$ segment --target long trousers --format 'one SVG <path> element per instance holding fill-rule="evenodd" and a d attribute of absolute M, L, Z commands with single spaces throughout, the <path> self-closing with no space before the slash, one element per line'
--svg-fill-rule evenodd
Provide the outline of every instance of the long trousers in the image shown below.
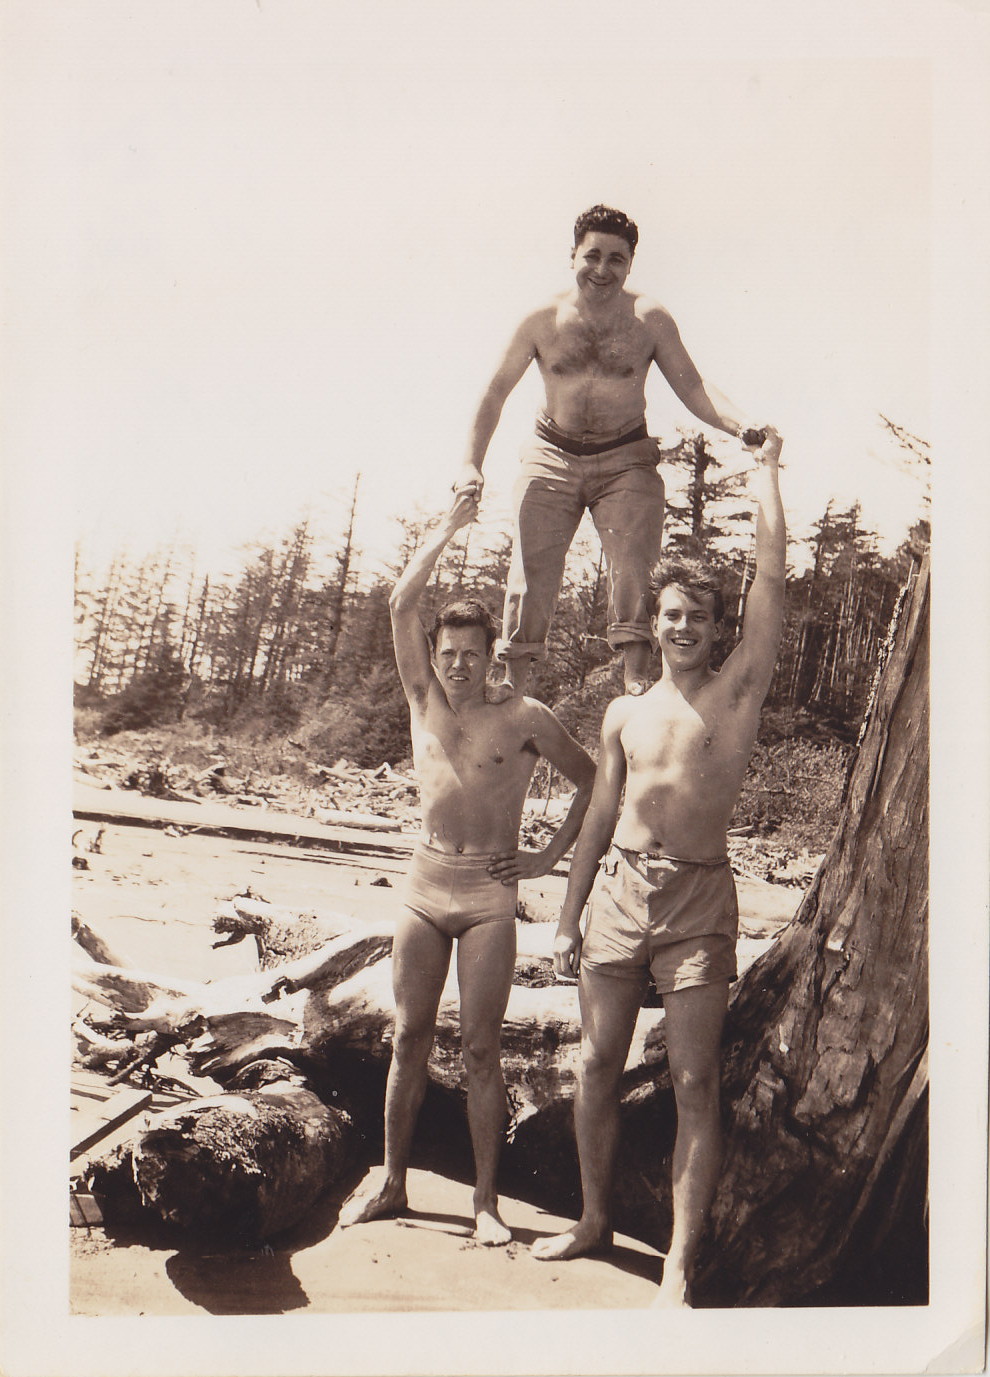
<path fill-rule="evenodd" d="M 527 655 L 542 659 L 547 635 L 559 595 L 565 559 L 585 509 L 589 510 L 603 546 L 608 572 L 608 641 L 613 650 L 635 640 L 651 643 L 649 573 L 659 557 L 664 514 L 664 486 L 657 469 L 659 450 L 657 439 L 649 437 L 591 456 L 573 457 L 538 435 L 523 451 L 520 473 L 513 490 L 516 526 L 504 605 L 502 636 L 496 646 L 497 659 L 504 660 Z"/>

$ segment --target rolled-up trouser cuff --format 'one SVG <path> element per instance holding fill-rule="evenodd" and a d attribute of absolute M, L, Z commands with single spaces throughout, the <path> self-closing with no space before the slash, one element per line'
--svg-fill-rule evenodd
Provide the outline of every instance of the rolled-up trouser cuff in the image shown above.
<path fill-rule="evenodd" d="M 617 622 L 609 624 L 607 631 L 608 644 L 612 650 L 619 650 L 625 645 L 635 642 L 647 642 L 655 652 L 657 645 L 649 623 L 627 622 Z"/>
<path fill-rule="evenodd" d="M 546 658 L 546 646 L 544 642 L 532 643 L 509 641 L 498 639 L 495 646 L 495 659 L 502 662 L 527 656 L 540 660 Z"/>

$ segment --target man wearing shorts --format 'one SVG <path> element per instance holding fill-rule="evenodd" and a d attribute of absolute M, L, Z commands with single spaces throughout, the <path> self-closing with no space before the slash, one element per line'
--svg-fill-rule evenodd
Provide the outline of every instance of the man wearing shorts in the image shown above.
<path fill-rule="evenodd" d="M 747 597 L 741 639 L 717 673 L 709 663 L 724 613 L 716 574 L 698 561 L 661 561 L 653 576 L 656 609 L 652 624 L 662 659 L 662 676 L 644 696 L 617 698 L 605 712 L 595 789 L 574 855 L 555 945 L 555 970 L 562 975 L 578 974 L 582 1019 L 582 1063 L 574 1108 L 583 1193 L 583 1216 L 570 1231 L 534 1243 L 533 1254 L 544 1260 L 573 1258 L 611 1243 L 610 1196 L 619 1125 L 619 1084 L 649 973 L 664 1000 L 666 1043 L 677 1111 L 677 1131 L 673 1159 L 673 1233 L 656 1304 L 689 1306 L 690 1271 L 721 1167 L 720 1043 L 730 981 L 734 979 L 737 914 L 734 885 L 726 856 L 727 831 L 758 729 L 761 706 L 771 682 L 779 644 L 784 590 L 786 533 L 777 475 L 781 438 L 771 429 L 757 455 L 756 573 Z M 583 941 L 578 920 L 594 884 Z"/>
<path fill-rule="evenodd" d="M 400 1212 L 406 1207 L 406 1176 L 414 1125 L 424 1094 L 439 1002 L 456 941 L 462 1048 L 467 1080 L 467 1111 L 476 1169 L 474 1200 L 477 1240 L 488 1245 L 506 1244 L 511 1236 L 497 1210 L 496 1171 L 506 1118 L 506 1094 L 500 1066 L 500 1032 L 510 990 L 516 948 L 515 917 L 518 880 L 547 874 L 575 841 L 591 795 L 595 764 L 543 703 L 518 695 L 496 704 L 486 700 L 486 677 L 496 633 L 491 615 L 481 603 L 468 599 L 441 607 L 428 639 L 420 621 L 419 604 L 438 557 L 455 532 L 477 518 L 477 497 L 464 493 L 419 550 L 393 589 L 390 606 L 397 666 L 410 709 L 413 756 L 420 787 L 423 826 L 409 873 L 405 909 L 397 923 L 393 947 L 393 977 L 396 1017 L 385 1103 L 385 1163 L 380 1179 L 363 1183 L 341 1210 L 339 1223 L 345 1226 Z M 532 773 L 541 755 L 576 786 L 572 804 L 558 831 L 541 852 L 518 850 L 518 831 Z"/>
<path fill-rule="evenodd" d="M 535 437 L 524 450 L 514 493 L 516 524 L 497 658 L 505 662 L 506 677 L 499 694 L 524 690 L 532 662 L 545 656 L 545 642 L 559 592 L 566 554 L 585 510 L 589 510 L 601 540 L 608 570 L 608 642 L 622 657 L 626 693 L 643 693 L 651 654 L 649 574 L 659 552 L 664 515 L 664 485 L 657 471 L 659 446 L 647 433 L 645 384 L 654 363 L 680 401 L 702 422 L 739 437 L 749 424 L 702 378 L 684 346 L 671 314 L 657 302 L 625 286 L 638 241 L 638 227 L 621 211 L 598 204 L 579 216 L 574 227 L 573 287 L 526 316 L 515 333 L 484 394 L 473 424 L 468 453 L 453 486 L 481 497 L 485 454 L 508 396 L 535 359 L 545 388 L 546 408 L 537 420 Z"/>

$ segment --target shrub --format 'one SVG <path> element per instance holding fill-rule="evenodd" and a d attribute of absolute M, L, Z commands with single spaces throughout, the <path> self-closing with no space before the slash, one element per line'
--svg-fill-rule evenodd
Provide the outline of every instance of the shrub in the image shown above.
<path fill-rule="evenodd" d="M 836 744 L 823 746 L 797 738 L 768 744 L 760 741 L 754 750 L 733 819 L 733 826 L 751 825 L 758 834 L 771 835 L 793 848 L 821 852 L 826 849 L 838 820 L 851 748 Z"/>

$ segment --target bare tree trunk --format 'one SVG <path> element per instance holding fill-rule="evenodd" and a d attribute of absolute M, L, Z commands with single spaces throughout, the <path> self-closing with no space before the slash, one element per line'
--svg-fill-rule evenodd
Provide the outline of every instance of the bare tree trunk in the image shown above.
<path fill-rule="evenodd" d="M 731 1110 L 727 1152 L 697 1286 L 707 1303 L 762 1306 L 801 1302 L 868 1261 L 890 1260 L 892 1238 L 924 1239 L 927 1181 L 928 895 L 928 657 L 929 579 L 927 558 L 900 616 L 847 785 L 844 809 L 832 846 L 793 924 L 737 986 L 729 1014 L 724 1091 Z M 926 1254 L 919 1246 L 913 1280 L 920 1291 L 926 1284 Z"/>

